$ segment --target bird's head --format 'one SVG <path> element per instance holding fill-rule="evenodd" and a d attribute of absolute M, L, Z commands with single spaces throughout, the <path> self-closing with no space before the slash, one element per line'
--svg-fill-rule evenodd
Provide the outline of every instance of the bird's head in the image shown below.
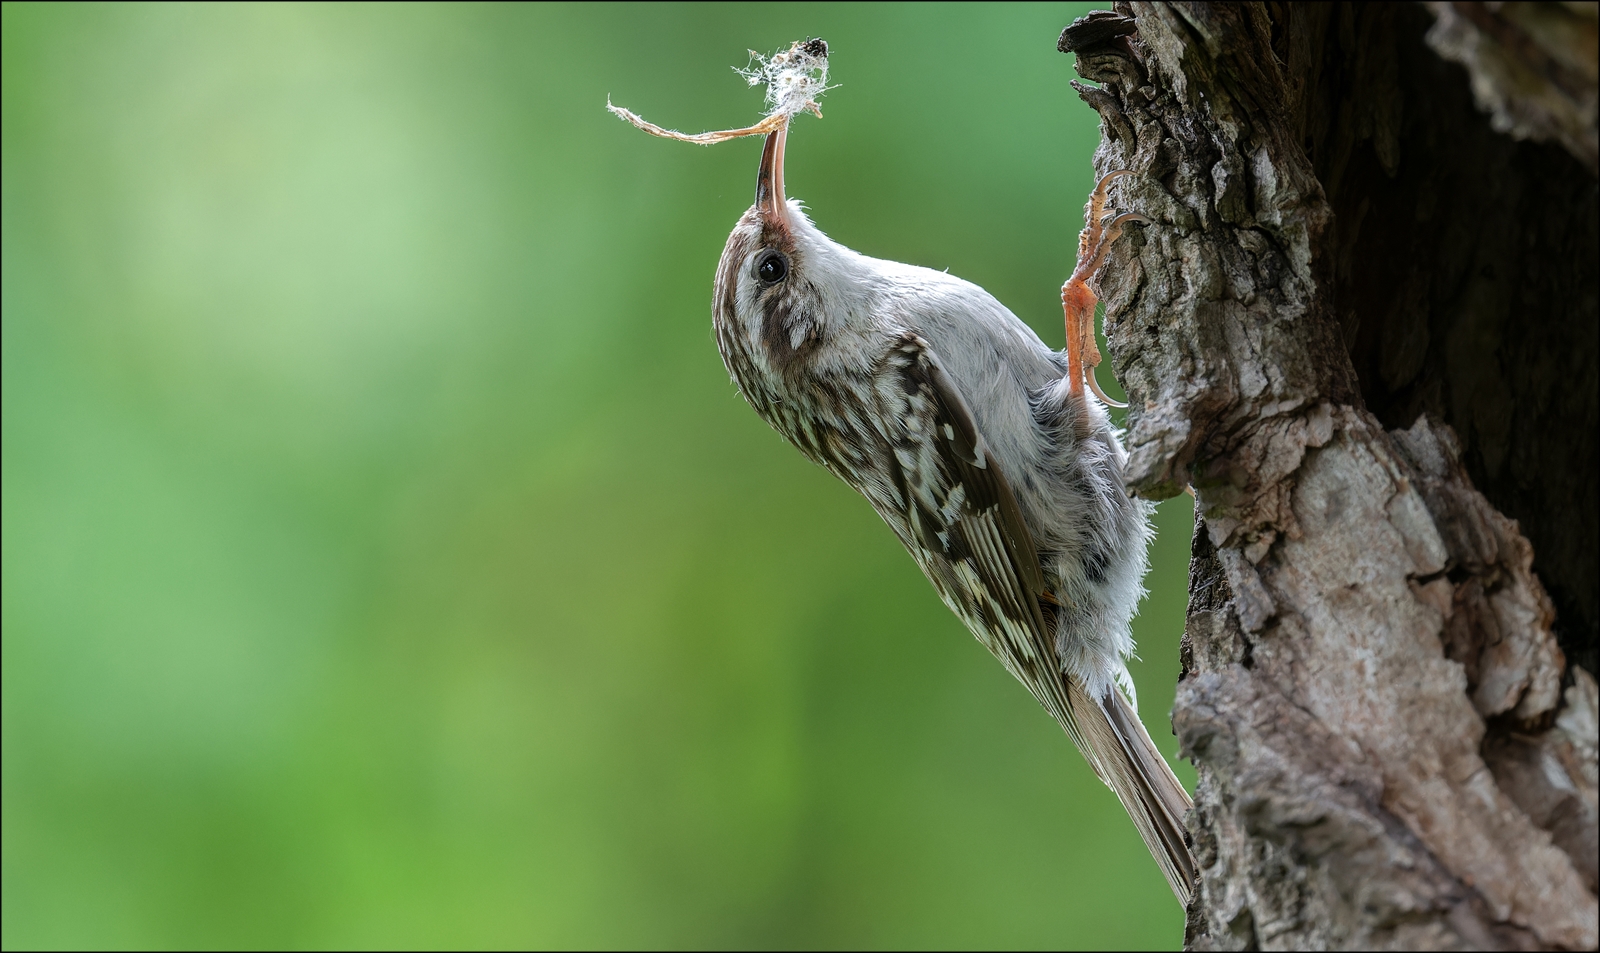
<path fill-rule="evenodd" d="M 784 187 L 784 159 L 788 129 L 786 124 L 767 135 L 758 170 L 755 201 L 731 231 L 717 270 L 713 308 L 718 343 L 737 378 L 746 376 L 734 361 L 747 361 L 753 370 L 778 377 L 819 357 L 837 338 L 870 322 L 869 303 L 878 263 L 833 241 L 812 224 L 798 201 L 787 200 Z"/>

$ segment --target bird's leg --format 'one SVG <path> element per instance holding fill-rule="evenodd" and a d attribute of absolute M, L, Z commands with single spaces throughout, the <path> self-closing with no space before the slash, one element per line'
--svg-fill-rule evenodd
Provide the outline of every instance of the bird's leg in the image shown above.
<path fill-rule="evenodd" d="M 1130 170 L 1121 170 L 1104 176 L 1093 191 L 1085 209 L 1086 225 L 1081 234 L 1076 268 L 1062 288 L 1062 298 L 1066 328 L 1069 392 L 1081 398 L 1085 381 L 1100 400 L 1113 406 L 1126 406 L 1108 398 L 1100 389 L 1092 371 L 1102 359 L 1096 343 L 1093 319 L 1098 298 L 1088 284 L 1090 278 L 1103 262 L 1111 244 L 1121 235 L 1124 225 L 1130 222 L 1149 223 L 1148 219 L 1135 213 L 1124 213 L 1102 223 L 1105 200 L 1110 183 L 1120 176 L 1131 174 Z"/>

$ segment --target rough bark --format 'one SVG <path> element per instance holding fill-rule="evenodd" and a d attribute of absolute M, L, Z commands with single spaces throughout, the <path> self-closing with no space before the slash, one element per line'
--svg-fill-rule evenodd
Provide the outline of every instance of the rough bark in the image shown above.
<path fill-rule="evenodd" d="M 1597 75 L 1596 45 L 1600 42 L 1600 22 L 1595 3 L 1513 3 L 1435 2 L 1426 4 L 1438 20 L 1426 39 L 1441 56 L 1467 66 L 1478 105 L 1491 114 L 1493 127 L 1516 138 L 1559 142 L 1594 173 L 1600 170 L 1600 131 L 1597 127 L 1596 91 Z"/>
<path fill-rule="evenodd" d="M 1198 502 L 1189 617 L 1173 726 L 1200 776 L 1190 830 L 1203 871 L 1189 914 L 1188 944 L 1195 948 L 1594 948 L 1596 944 L 1596 659 L 1597 185 L 1579 140 L 1545 129 L 1546 143 L 1503 136 L 1472 103 L 1476 80 L 1432 51 L 1424 38 L 1435 21 L 1420 4 L 1135 4 L 1078 21 L 1061 38 L 1090 84 L 1074 84 L 1103 120 L 1097 171 L 1131 169 L 1115 199 L 1153 222 L 1120 242 L 1099 277 L 1113 367 L 1129 393 L 1129 485 L 1154 499 L 1194 486 Z M 1591 82 L 1569 100 L 1594 102 Z"/>

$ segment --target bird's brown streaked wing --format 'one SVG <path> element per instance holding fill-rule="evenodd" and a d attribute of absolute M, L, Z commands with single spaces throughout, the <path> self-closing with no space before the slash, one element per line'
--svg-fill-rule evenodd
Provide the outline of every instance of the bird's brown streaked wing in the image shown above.
<path fill-rule="evenodd" d="M 1116 793 L 1181 903 L 1188 904 L 1195 866 L 1184 839 L 1183 817 L 1191 804 L 1127 702 L 1115 689 L 1103 699 L 1090 698 L 1081 685 L 1062 674 L 1038 597 L 1046 588 L 1036 548 L 1005 476 L 988 452 L 967 405 L 925 340 L 906 333 L 889 352 L 876 380 L 882 420 L 888 422 L 889 465 L 899 498 L 897 513 L 885 514 L 949 606 L 1061 725 L 1100 778 Z"/>
<path fill-rule="evenodd" d="M 988 646 L 1036 693 L 1059 694 L 1055 655 L 1039 597 L 1046 590 L 1037 550 L 1009 484 L 984 443 L 966 403 L 925 339 L 908 332 L 889 350 L 876 380 L 882 418 L 890 423 L 888 460 L 909 545 L 946 600 Z M 1055 713 L 1051 700 L 1039 698 Z"/>

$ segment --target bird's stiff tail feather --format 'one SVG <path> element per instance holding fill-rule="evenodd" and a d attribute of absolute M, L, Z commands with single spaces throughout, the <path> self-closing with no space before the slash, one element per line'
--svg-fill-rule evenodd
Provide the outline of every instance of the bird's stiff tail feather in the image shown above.
<path fill-rule="evenodd" d="M 1188 907 L 1197 867 L 1185 839 L 1184 814 L 1193 806 L 1190 798 L 1154 744 L 1129 702 L 1114 688 L 1103 699 L 1094 699 L 1073 680 L 1068 678 L 1068 701 L 1078 730 L 1075 738 L 1098 775 L 1118 796 L 1181 904 Z"/>

